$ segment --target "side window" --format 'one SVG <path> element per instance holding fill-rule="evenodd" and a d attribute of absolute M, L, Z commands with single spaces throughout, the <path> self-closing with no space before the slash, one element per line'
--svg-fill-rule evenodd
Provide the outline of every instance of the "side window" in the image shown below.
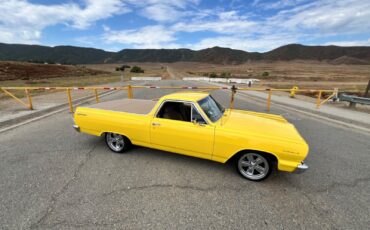
<path fill-rule="evenodd" d="M 202 124 L 206 124 L 206 122 L 203 118 L 195 108 L 192 104 L 191 111 L 191 121 L 194 122 Z"/>
<path fill-rule="evenodd" d="M 162 106 L 160 110 L 157 114 L 157 117 L 160 118 L 175 120 L 191 122 L 191 104 L 180 102 L 165 102 Z"/>

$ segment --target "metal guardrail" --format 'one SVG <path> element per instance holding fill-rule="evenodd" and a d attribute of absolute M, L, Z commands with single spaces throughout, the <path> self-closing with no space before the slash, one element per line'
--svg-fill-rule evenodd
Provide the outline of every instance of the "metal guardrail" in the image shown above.
<path fill-rule="evenodd" d="M 339 99 L 342 101 L 346 101 L 350 103 L 350 106 L 354 107 L 357 103 L 361 104 L 370 105 L 370 98 L 360 97 L 353 95 L 348 95 L 345 93 L 340 93 L 339 95 Z"/>
<path fill-rule="evenodd" d="M 245 87 L 226 86 L 216 87 L 207 87 L 185 86 L 134 86 L 129 85 L 121 87 L 54 87 L 0 87 L 0 91 L 11 97 L 24 106 L 31 110 L 33 109 L 32 97 L 30 92 L 33 90 L 54 90 L 65 91 L 68 99 L 70 112 L 73 112 L 73 108 L 71 91 L 74 90 L 80 91 L 81 90 L 91 90 L 95 96 L 96 102 L 99 102 L 99 97 L 98 90 L 127 90 L 127 98 L 133 98 L 133 89 L 177 89 L 181 90 L 185 89 L 210 91 L 211 90 L 230 90 L 231 92 L 230 108 L 233 108 L 234 96 L 237 91 L 253 91 L 266 92 L 267 94 L 266 103 L 267 101 L 267 111 L 270 111 L 271 104 L 271 100 L 273 92 L 285 92 L 290 93 L 290 97 L 294 98 L 296 93 L 301 92 L 317 93 L 316 106 L 317 110 L 322 105 L 332 98 L 336 98 L 338 93 L 338 89 L 331 90 L 321 89 L 300 89 L 296 86 L 290 89 L 257 88 Z M 8 90 L 20 90 L 24 91 L 27 99 L 27 103 L 22 101 Z M 322 93 L 331 93 L 329 97 L 322 99 Z"/>

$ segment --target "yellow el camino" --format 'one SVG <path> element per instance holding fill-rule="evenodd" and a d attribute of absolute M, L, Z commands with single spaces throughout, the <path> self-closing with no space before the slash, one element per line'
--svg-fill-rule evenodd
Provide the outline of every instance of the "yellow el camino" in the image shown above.
<path fill-rule="evenodd" d="M 281 116 L 233 109 L 224 109 L 209 93 L 189 92 L 182 92 L 166 95 L 157 101 L 134 99 L 124 99 L 100 103 L 87 107 L 78 107 L 74 115 L 75 126 L 73 126 L 77 131 L 98 136 L 104 135 L 107 146 L 113 151 L 119 153 L 127 151 L 131 144 L 177 153 L 224 163 L 234 159 L 237 170 L 244 178 L 255 181 L 260 181 L 267 178 L 276 164 L 278 170 L 290 172 L 306 170 L 308 167 L 303 161 L 307 156 L 309 148 L 307 144 L 297 131 L 294 126 Z"/>

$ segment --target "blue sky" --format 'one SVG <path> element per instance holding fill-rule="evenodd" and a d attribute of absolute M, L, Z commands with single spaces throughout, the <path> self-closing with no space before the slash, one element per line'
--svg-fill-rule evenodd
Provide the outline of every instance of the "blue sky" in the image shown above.
<path fill-rule="evenodd" d="M 0 42 L 10 43 L 39 44 L 52 46 L 61 45 L 70 45 L 99 48 L 107 50 L 116 51 L 126 48 L 189 48 L 197 50 L 215 46 L 227 47 L 249 51 L 267 51 L 289 43 L 299 43 L 309 45 L 340 45 L 345 46 L 370 45 L 370 0 L 322 0 L 318 1 L 300 0 L 190 0 L 72 0 L 65 1 L 57 0 L 0 0 Z"/>

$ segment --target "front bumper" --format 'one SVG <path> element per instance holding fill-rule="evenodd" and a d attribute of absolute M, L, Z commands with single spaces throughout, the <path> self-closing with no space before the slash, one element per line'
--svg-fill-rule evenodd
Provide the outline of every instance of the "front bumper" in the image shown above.
<path fill-rule="evenodd" d="M 78 132 L 80 132 L 80 127 L 78 125 L 74 124 L 72 127 Z"/>
<path fill-rule="evenodd" d="M 295 173 L 301 173 L 305 171 L 310 167 L 302 161 L 297 167 L 297 170 L 296 168 Z"/>

